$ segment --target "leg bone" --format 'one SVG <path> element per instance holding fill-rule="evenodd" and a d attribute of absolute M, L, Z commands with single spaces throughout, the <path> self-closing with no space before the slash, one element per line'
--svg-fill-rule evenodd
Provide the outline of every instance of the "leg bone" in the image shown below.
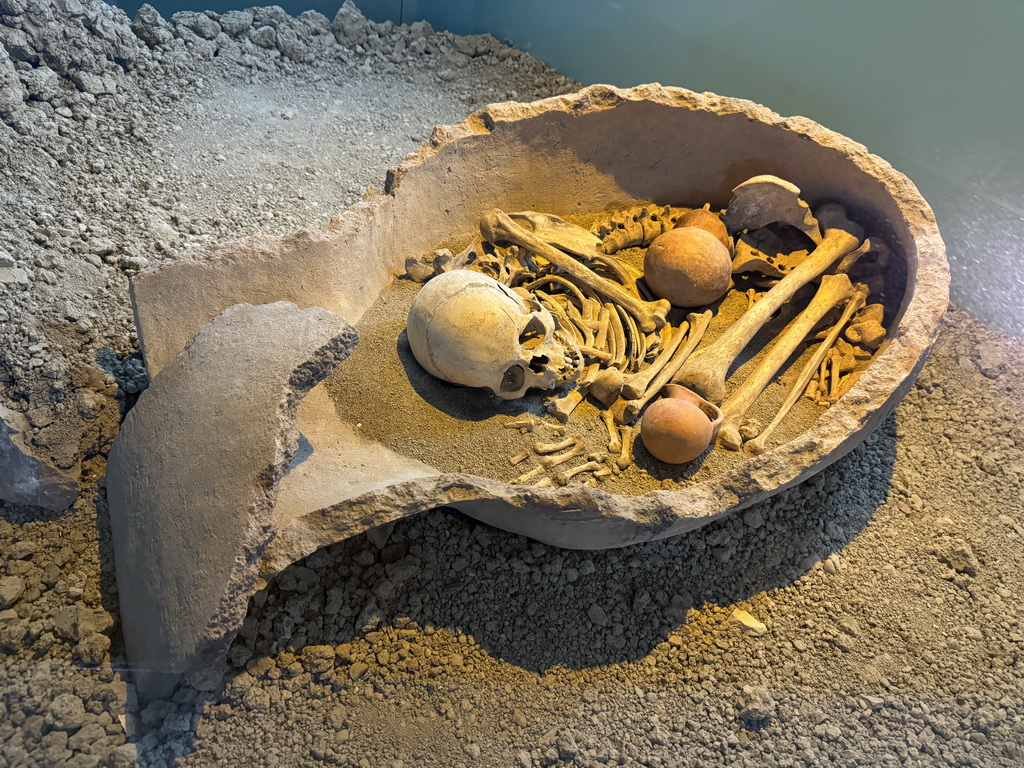
<path fill-rule="evenodd" d="M 812 357 L 805 365 L 791 387 L 786 399 L 773 419 L 758 436 L 744 444 L 753 455 L 763 453 L 772 434 L 810 384 L 842 330 L 853 314 L 862 307 L 866 298 L 866 291 L 858 284 L 857 290 L 847 304 L 841 317 L 828 333 Z"/>
<path fill-rule="evenodd" d="M 739 429 L 743 417 L 763 390 L 786 361 L 799 346 L 822 317 L 840 302 L 849 299 L 855 290 L 846 274 L 824 276 L 817 292 L 806 309 L 788 326 L 780 337 L 774 342 L 758 365 L 742 384 L 734 390 L 721 406 L 725 418 L 719 431 L 719 439 L 724 448 L 738 451 L 742 444 Z"/>
<path fill-rule="evenodd" d="M 714 403 L 721 403 L 725 395 L 725 380 L 729 369 L 736 358 L 773 314 L 801 288 L 819 277 L 836 261 L 857 247 L 863 235 L 862 227 L 848 220 L 840 205 L 829 203 L 817 210 L 818 220 L 825 232 L 825 236 L 815 250 L 765 294 L 705 350 L 686 365 L 676 383 L 693 390 Z"/>

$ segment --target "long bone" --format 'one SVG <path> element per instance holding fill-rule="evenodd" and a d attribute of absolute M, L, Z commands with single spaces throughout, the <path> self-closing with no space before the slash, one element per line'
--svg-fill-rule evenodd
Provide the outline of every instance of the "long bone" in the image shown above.
<path fill-rule="evenodd" d="M 599 462 L 591 460 L 585 463 L 557 475 L 556 479 L 559 485 L 567 485 L 572 478 L 579 474 L 587 472 L 594 472 L 602 468 L 603 465 Z"/>
<path fill-rule="evenodd" d="M 857 248 L 863 236 L 862 228 L 847 218 L 844 209 L 838 204 L 830 203 L 821 206 L 817 212 L 817 219 L 825 234 L 820 244 L 805 259 L 768 291 L 732 325 L 700 354 L 685 366 L 674 382 L 695 391 L 715 404 L 721 403 L 726 393 L 725 381 L 729 368 L 740 353 L 777 310 L 801 288 L 819 277 L 837 260 Z"/>
<path fill-rule="evenodd" d="M 853 285 L 846 274 L 823 276 L 818 290 L 806 309 L 791 323 L 769 348 L 754 370 L 730 395 L 720 407 L 725 417 L 719 431 L 719 441 L 726 449 L 739 450 L 742 445 L 740 427 L 744 416 L 767 385 L 819 321 L 839 303 L 850 298 L 854 293 Z"/>
<path fill-rule="evenodd" d="M 806 363 L 796 379 L 792 384 L 785 400 L 772 420 L 761 432 L 758 436 L 748 441 L 744 444 L 750 453 L 755 454 L 763 453 L 772 434 L 803 394 L 814 377 L 845 326 L 856 311 L 864 305 L 867 297 L 867 289 L 858 283 L 853 296 L 847 304 L 840 319 L 835 323 L 810 359 Z"/>
<path fill-rule="evenodd" d="M 572 459 L 585 453 L 585 449 L 581 444 L 577 443 L 571 449 L 559 454 L 555 454 L 543 456 L 539 460 L 543 467 L 550 469 L 560 465 Z"/>
<path fill-rule="evenodd" d="M 498 209 L 494 209 L 484 214 L 480 222 L 480 235 L 492 242 L 505 241 L 529 249 L 560 269 L 567 275 L 613 302 L 622 306 L 635 317 L 641 330 L 647 333 L 663 326 L 671 306 L 668 301 L 644 302 L 620 284 L 602 277 L 567 254 L 537 238 L 534 234 L 516 224 L 508 215 Z"/>

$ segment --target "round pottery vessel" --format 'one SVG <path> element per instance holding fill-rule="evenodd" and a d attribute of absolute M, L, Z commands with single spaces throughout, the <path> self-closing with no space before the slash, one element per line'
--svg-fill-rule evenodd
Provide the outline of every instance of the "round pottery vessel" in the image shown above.
<path fill-rule="evenodd" d="M 670 464 L 682 464 L 692 461 L 698 457 L 711 445 L 724 418 L 719 408 L 685 387 L 670 384 L 664 388 L 660 399 L 649 405 L 641 420 L 640 433 L 644 445 L 655 458 Z"/>
<path fill-rule="evenodd" d="M 383 192 L 369 190 L 361 202 L 336 216 L 327 231 L 305 229 L 285 237 L 259 236 L 208 248 L 134 276 L 131 288 L 137 326 L 152 384 L 128 415 L 108 464 L 111 524 L 129 662 L 155 674 L 186 672 L 225 648 L 242 624 L 248 599 L 265 578 L 323 546 L 438 506 L 454 507 L 486 523 L 554 545 L 582 549 L 617 547 L 679 535 L 798 483 L 845 455 L 877 427 L 910 388 L 938 331 L 948 300 L 949 269 L 933 213 L 910 180 L 861 145 L 803 117 L 783 117 L 755 103 L 652 84 L 624 90 L 601 85 L 529 104 L 507 103 L 488 106 L 457 126 L 444 126 L 388 175 Z M 851 390 L 794 439 L 732 464 L 728 470 L 674 489 L 629 496 L 582 485 L 531 488 L 465 472 L 443 472 L 412 454 L 390 449 L 359 433 L 359 414 L 340 412 L 323 386 L 315 386 L 344 355 L 329 345 L 279 381 L 253 362 L 269 352 L 250 348 L 262 306 L 282 302 L 330 311 L 317 316 L 340 328 L 339 315 L 356 326 L 406 264 L 478 229 L 480 215 L 490 209 L 540 211 L 564 217 L 616 209 L 642 202 L 724 209 L 736 184 L 764 173 L 796 183 L 810 206 L 837 201 L 867 232 L 884 238 L 891 250 L 886 281 L 897 297 L 887 317 L 887 339 Z M 187 457 L 148 424 L 183 425 L 199 409 L 218 415 L 240 409 L 232 387 L 209 386 L 204 355 L 227 368 L 221 374 L 258 397 L 274 428 L 254 424 L 249 402 L 228 429 L 204 430 Z M 251 477 L 224 457 L 259 456 Z M 273 306 L 296 323 L 295 307 Z M 367 396 L 387 397 L 370 379 Z M 297 339 L 280 339 L 280 350 L 299 344 Z M 298 456 L 299 432 L 307 445 Z"/>
<path fill-rule="evenodd" d="M 774 174 L 795 183 L 810 206 L 836 201 L 869 233 L 883 237 L 892 251 L 887 278 L 900 297 L 887 317 L 888 334 L 882 348 L 851 390 L 795 439 L 744 459 L 728 471 L 677 489 L 627 496 L 581 485 L 549 488 L 514 485 L 481 475 L 436 470 L 410 455 L 368 465 L 351 445 L 357 433 L 327 398 L 300 405 L 297 426 L 313 445 L 313 456 L 279 483 L 276 509 L 277 533 L 264 555 L 261 570 L 269 573 L 335 540 L 432 507 L 450 506 L 489 524 L 559 546 L 577 548 L 615 547 L 677 535 L 809 478 L 854 448 L 887 416 L 911 386 L 936 335 L 948 300 L 948 264 L 932 211 L 911 181 L 858 143 L 803 117 L 783 117 L 756 103 L 651 84 L 623 90 L 597 84 L 576 93 L 527 104 L 502 102 L 476 112 L 460 125 L 436 127 L 431 139 L 389 172 L 382 192 L 370 190 L 361 202 L 337 216 L 327 232 L 306 230 L 284 238 L 255 238 L 137 276 L 132 285 L 137 320 L 151 376 L 182 350 L 199 329 L 231 304 L 291 301 L 302 307 L 320 306 L 343 316 L 358 328 L 361 317 L 412 258 L 419 258 L 455 238 L 477 232 L 480 214 L 489 209 L 542 211 L 563 217 L 614 209 L 641 202 L 725 209 L 735 185 L 755 175 Z"/>

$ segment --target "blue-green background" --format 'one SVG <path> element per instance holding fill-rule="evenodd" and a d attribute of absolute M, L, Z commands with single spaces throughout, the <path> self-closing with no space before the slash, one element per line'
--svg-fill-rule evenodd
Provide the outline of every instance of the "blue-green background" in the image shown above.
<path fill-rule="evenodd" d="M 935 209 L 952 260 L 954 299 L 993 325 L 1024 335 L 1024 94 L 1024 3 L 1019 0 L 772 0 L 649 0 L 645 2 L 599 0 L 356 0 L 367 17 L 406 23 L 425 18 L 435 27 L 463 34 L 488 32 L 532 54 L 584 84 L 602 82 L 624 87 L 651 81 L 758 101 L 781 113 L 804 115 L 863 143 L 912 178 Z M 152 2 L 165 17 L 178 10 L 227 10 L 245 5 L 217 0 Z M 293 16 L 312 7 L 333 18 L 340 1 L 298 0 L 280 4 Z M 118 3 L 133 15 L 139 2 Z"/>

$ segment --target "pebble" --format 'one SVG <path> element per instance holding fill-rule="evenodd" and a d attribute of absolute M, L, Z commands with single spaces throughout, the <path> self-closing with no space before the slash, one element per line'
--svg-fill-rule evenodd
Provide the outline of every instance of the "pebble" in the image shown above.
<path fill-rule="evenodd" d="M 18 576 L 5 576 L 0 578 L 0 610 L 4 610 L 10 608 L 16 604 L 23 594 L 25 590 L 25 584 L 23 579 Z"/>
<path fill-rule="evenodd" d="M 768 630 L 766 625 L 746 611 L 739 609 L 734 609 L 730 616 L 731 620 L 741 629 L 743 633 L 752 636 L 757 637 L 765 635 Z"/>

